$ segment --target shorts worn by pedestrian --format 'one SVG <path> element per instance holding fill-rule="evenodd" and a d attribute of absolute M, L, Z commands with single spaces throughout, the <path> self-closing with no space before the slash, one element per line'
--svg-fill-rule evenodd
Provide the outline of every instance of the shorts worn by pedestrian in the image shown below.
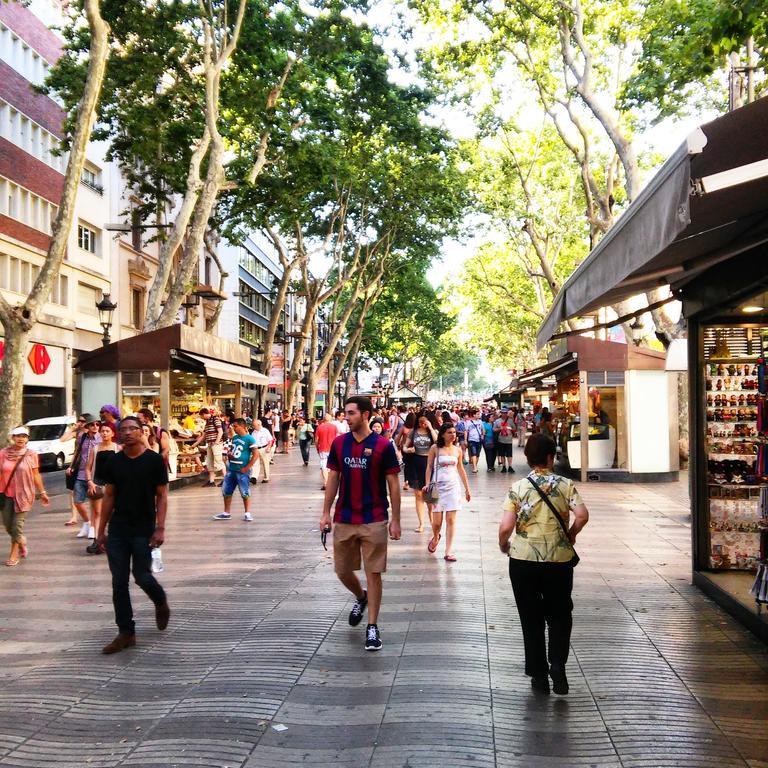
<path fill-rule="evenodd" d="M 237 489 L 243 499 L 250 497 L 250 474 L 244 474 L 239 470 L 234 471 L 228 470 L 225 475 L 222 486 L 222 495 L 226 497 L 231 497 L 234 493 Z"/>

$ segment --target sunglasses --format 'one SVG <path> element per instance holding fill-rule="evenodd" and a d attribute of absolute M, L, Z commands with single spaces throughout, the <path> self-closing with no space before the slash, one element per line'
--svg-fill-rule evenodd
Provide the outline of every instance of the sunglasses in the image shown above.
<path fill-rule="evenodd" d="M 326 527 L 322 529 L 320 536 L 321 542 L 325 550 L 327 551 L 327 539 L 328 535 L 331 531 L 331 527 Z"/>

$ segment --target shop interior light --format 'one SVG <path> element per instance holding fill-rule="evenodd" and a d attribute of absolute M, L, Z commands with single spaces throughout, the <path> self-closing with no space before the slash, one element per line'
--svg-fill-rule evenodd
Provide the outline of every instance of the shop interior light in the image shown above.
<path fill-rule="evenodd" d="M 768 159 L 762 160 L 703 177 L 694 184 L 700 192 L 706 194 L 759 179 L 768 176 Z"/>
<path fill-rule="evenodd" d="M 742 313 L 752 314 L 762 312 L 765 308 L 761 306 L 753 305 L 742 306 Z"/>
<path fill-rule="evenodd" d="M 152 375 L 153 375 L 154 378 L 160 378 L 160 373 L 157 371 L 153 371 Z"/>

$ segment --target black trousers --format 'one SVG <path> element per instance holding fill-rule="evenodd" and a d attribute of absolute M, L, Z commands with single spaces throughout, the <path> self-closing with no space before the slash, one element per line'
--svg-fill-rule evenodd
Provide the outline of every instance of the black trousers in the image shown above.
<path fill-rule="evenodd" d="M 107 539 L 106 551 L 112 579 L 113 602 L 118 629 L 121 634 L 134 634 L 135 626 L 129 588 L 129 580 L 131 565 L 135 582 L 149 597 L 156 606 L 166 602 L 166 595 L 163 589 L 151 571 L 151 552 L 149 544 L 150 537 L 132 535 L 110 529 Z"/>
<path fill-rule="evenodd" d="M 310 454 L 310 450 L 311 440 L 300 440 L 299 442 L 302 458 L 305 464 L 309 462 Z"/>
<path fill-rule="evenodd" d="M 491 444 L 486 443 L 484 446 L 484 451 L 486 460 L 487 468 L 491 469 L 495 468 L 496 458 L 496 453 L 497 453 L 495 444 L 491 443 Z"/>
<path fill-rule="evenodd" d="M 523 633 L 525 653 L 525 673 L 533 677 L 545 677 L 548 673 L 548 664 L 564 667 L 568 659 L 572 622 L 572 608 L 573 567 L 565 564 L 509 559 L 509 572 Z M 548 653 L 545 638 L 545 625 L 548 629 Z"/>

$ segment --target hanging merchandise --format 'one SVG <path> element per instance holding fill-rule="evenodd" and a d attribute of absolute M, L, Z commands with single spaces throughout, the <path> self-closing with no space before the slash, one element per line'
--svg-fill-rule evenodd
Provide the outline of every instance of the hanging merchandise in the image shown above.
<path fill-rule="evenodd" d="M 752 352 L 750 336 L 733 327 L 710 329 L 705 342 L 705 405 L 710 555 L 710 567 L 719 570 L 752 570 L 757 568 L 764 556 L 761 550 L 761 524 L 768 506 L 765 483 L 768 479 L 768 409 L 765 402 L 766 374 L 765 359 Z M 761 353 L 766 353 L 768 334 L 760 334 Z"/>

